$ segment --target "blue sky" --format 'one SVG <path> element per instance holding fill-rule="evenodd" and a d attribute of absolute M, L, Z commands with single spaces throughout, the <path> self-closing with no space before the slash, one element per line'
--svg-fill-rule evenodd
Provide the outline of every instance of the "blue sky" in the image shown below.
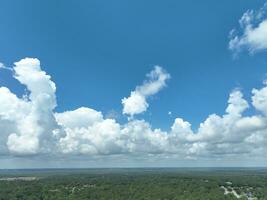
<path fill-rule="evenodd" d="M 245 92 L 258 85 L 265 78 L 266 68 L 265 54 L 253 56 L 241 55 L 239 59 L 233 60 L 231 53 L 228 49 L 228 38 L 229 30 L 236 26 L 240 17 L 247 9 L 260 8 L 265 1 L 240 0 L 234 1 L 228 1 L 219 2 L 209 1 L 200 2 L 190 1 L 134 1 L 130 2 L 122 1 L 49 1 L 45 2 L 37 1 L 15 1 L 11 4 L 8 0 L 1 2 L 0 22 L 1 32 L 1 43 L 0 54 L 1 62 L 11 65 L 15 61 L 25 57 L 36 57 L 41 60 L 43 69 L 49 73 L 57 84 L 58 111 L 71 110 L 83 105 L 93 107 L 106 113 L 113 109 L 120 113 L 122 108 L 119 100 L 128 94 L 137 84 L 142 83 L 145 74 L 151 70 L 154 65 L 161 65 L 171 74 L 172 78 L 167 89 L 163 91 L 151 101 L 151 107 L 145 117 L 155 126 L 169 127 L 173 120 L 167 115 L 169 111 L 192 122 L 195 127 L 211 113 L 223 113 L 229 93 L 234 87 L 241 87 Z M 15 92 L 21 92 L 21 87 L 12 82 Z M 7 79 L 1 84 L 11 86 Z M 153 117 L 148 116 L 151 112 Z"/>
<path fill-rule="evenodd" d="M 250 100 L 252 88 L 260 88 L 266 77 L 267 68 L 266 51 L 252 53 L 245 50 L 235 55 L 229 48 L 229 34 L 232 29 L 239 27 L 238 21 L 247 10 L 260 10 L 266 1 L 258 0 L 235 0 L 215 1 L 211 0 L 199 1 L 188 0 L 178 1 L 173 0 L 159 1 L 152 0 L 144 1 L 139 0 L 133 1 L 114 0 L 110 1 L 97 0 L 85 1 L 59 1 L 14 0 L 14 1 L 0 1 L 0 60 L 5 66 L 12 67 L 14 62 L 26 57 L 39 58 L 42 70 L 51 76 L 57 87 L 56 95 L 57 106 L 54 111 L 60 113 L 70 110 L 74 110 L 82 106 L 92 108 L 97 111 L 101 111 L 104 117 L 113 114 L 118 122 L 123 124 L 128 122 L 127 115 L 122 114 L 123 106 L 120 99 L 129 96 L 132 91 L 146 79 L 146 74 L 153 70 L 155 65 L 161 66 L 171 77 L 162 91 L 148 97 L 149 107 L 145 112 L 135 116 L 135 119 L 143 119 L 154 128 L 160 128 L 164 131 L 170 131 L 174 120 L 178 117 L 190 122 L 193 130 L 197 131 L 200 123 L 213 113 L 224 115 L 229 95 L 236 88 L 240 88 L 246 100 Z M 12 73 L 8 70 L 2 70 L 0 74 L 0 85 L 8 88 L 20 98 L 25 92 L 25 85 L 13 78 Z M 245 112 L 249 114 L 258 112 L 253 108 Z"/>

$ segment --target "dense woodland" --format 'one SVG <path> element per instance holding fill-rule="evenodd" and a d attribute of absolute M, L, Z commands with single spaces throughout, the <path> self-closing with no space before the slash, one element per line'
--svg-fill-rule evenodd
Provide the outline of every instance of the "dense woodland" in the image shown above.
<path fill-rule="evenodd" d="M 88 170 L 83 170 L 39 170 L 33 171 L 29 170 L 23 171 L 0 171 L 0 200 L 86 200 L 90 199 L 95 200 L 174 200 L 226 200 L 237 199 L 236 195 L 230 194 L 224 194 L 222 187 L 231 184 L 231 188 L 234 188 L 238 194 L 249 193 L 252 197 L 250 199 L 267 200 L 267 169 L 100 169 L 96 170 L 92 169 Z M 13 179 L 7 179 L 11 177 L 37 177 L 33 180 Z M 249 199 L 244 196 L 239 199 Z"/>

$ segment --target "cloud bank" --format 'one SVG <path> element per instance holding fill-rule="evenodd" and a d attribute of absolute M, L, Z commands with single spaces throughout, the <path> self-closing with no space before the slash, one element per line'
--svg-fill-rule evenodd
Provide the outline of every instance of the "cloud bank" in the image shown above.
<path fill-rule="evenodd" d="M 261 9 L 257 11 L 253 10 L 249 10 L 243 14 L 243 15 L 239 21 L 240 28 L 238 29 L 233 29 L 230 33 L 230 37 L 229 48 L 233 51 L 237 53 L 244 49 L 247 49 L 250 53 L 254 53 L 260 51 L 266 50 L 267 48 L 267 17 L 266 13 L 267 9 L 267 2 Z"/>
<path fill-rule="evenodd" d="M 26 58 L 14 63 L 13 72 L 13 77 L 26 87 L 28 91 L 21 99 L 6 87 L 0 87 L 0 156 L 20 156 L 24 157 L 36 155 L 63 156 L 76 156 L 80 155 L 87 156 L 129 155 L 133 156 L 144 155 L 152 156 L 162 155 L 166 156 L 173 155 L 180 159 L 200 159 L 204 158 L 219 159 L 239 159 L 253 157 L 263 158 L 267 151 L 267 85 L 259 89 L 252 89 L 250 101 L 245 100 L 240 90 L 233 90 L 229 96 L 228 105 L 225 110 L 225 114 L 221 116 L 214 114 L 209 115 L 196 131 L 192 130 L 190 123 L 181 118 L 177 117 L 168 131 L 163 131 L 158 128 L 154 129 L 146 120 L 138 120 L 133 118 L 122 125 L 114 119 L 104 117 L 102 113 L 91 108 L 83 107 L 74 110 L 57 113 L 53 111 L 57 105 L 56 98 L 56 85 L 48 74 L 42 70 L 38 58 Z M 160 67 L 156 67 L 147 75 L 148 80 L 131 92 L 131 96 L 122 100 L 124 114 L 132 116 L 145 111 L 148 107 L 147 98 L 165 87 L 170 75 Z M 257 110 L 257 114 L 245 116 L 244 112 L 249 109 Z M 140 95 L 143 101 L 133 100 L 135 94 Z"/>

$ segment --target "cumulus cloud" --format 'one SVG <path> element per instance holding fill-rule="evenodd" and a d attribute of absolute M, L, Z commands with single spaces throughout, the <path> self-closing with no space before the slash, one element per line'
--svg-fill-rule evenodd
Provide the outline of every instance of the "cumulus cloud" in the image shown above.
<path fill-rule="evenodd" d="M 126 98 L 126 97 L 122 99 L 123 109 L 123 114 L 127 114 L 131 116 L 131 117 L 136 114 L 139 114 L 146 111 L 149 106 L 147 102 L 147 98 L 159 92 L 162 88 L 166 86 L 166 82 L 170 77 L 170 75 L 166 72 L 159 66 L 155 66 L 153 70 L 148 74 L 147 75 L 148 80 L 144 81 L 144 82 L 141 86 L 137 86 L 135 90 L 131 92 L 130 97 Z"/>
<path fill-rule="evenodd" d="M 77 128 L 88 127 L 92 125 L 96 122 L 99 122 L 103 120 L 103 118 L 102 113 L 86 107 L 82 107 L 72 111 L 68 111 L 61 113 L 55 113 L 55 116 L 57 121 L 60 125 L 64 127 L 74 129 L 72 128 Z"/>
<path fill-rule="evenodd" d="M 11 93 L 9 89 L 5 87 L 0 88 L 1 97 L 0 100 L 1 104 L 0 113 L 1 119 L 5 120 L 13 124 L 12 132 L 9 135 L 7 141 L 7 146 L 10 152 L 17 154 L 37 154 L 35 153 L 46 151 L 46 147 L 53 141 L 52 134 L 57 125 L 54 117 L 53 110 L 56 105 L 56 99 L 55 94 L 56 88 L 54 83 L 50 79 L 51 77 L 41 70 L 39 59 L 25 58 L 20 61 L 15 63 L 14 70 L 14 77 L 29 90 L 30 94 L 29 96 L 25 95 L 23 99 L 18 98 L 15 94 Z"/>
<path fill-rule="evenodd" d="M 251 10 L 249 10 L 243 14 L 243 15 L 239 21 L 240 26 L 240 30 L 234 29 L 230 32 L 230 37 L 229 48 L 234 51 L 238 52 L 245 48 L 246 49 L 251 53 L 258 51 L 266 50 L 267 48 L 267 17 L 266 13 L 267 7 L 267 2 L 259 11 Z"/>
<path fill-rule="evenodd" d="M 158 128 L 154 128 L 144 120 L 133 119 L 123 124 L 118 122 L 114 119 L 104 117 L 102 113 L 91 108 L 83 107 L 59 113 L 54 112 L 56 105 L 56 86 L 49 75 L 42 70 L 38 59 L 26 58 L 14 63 L 14 78 L 27 87 L 28 93 L 20 98 L 5 87 L 0 87 L 0 155 L 8 155 L 27 156 L 31 155 L 68 156 L 82 155 L 87 156 L 104 156 L 118 154 L 137 156 L 152 155 L 174 155 L 180 159 L 194 159 L 209 158 L 220 159 L 239 158 L 253 156 L 263 157 L 267 151 L 267 86 L 257 89 L 252 89 L 251 101 L 245 100 L 241 91 L 237 89 L 231 92 L 224 115 L 210 114 L 199 126 L 196 130 L 192 129 L 190 122 L 178 117 L 174 121 L 169 131 L 164 131 Z M 153 71 L 148 74 L 148 80 L 134 91 L 145 98 L 156 93 L 163 87 L 170 76 L 161 67 L 155 67 Z M 250 109 L 249 104 L 258 111 L 256 115 L 244 115 L 246 110 Z M 131 115 L 139 113 L 138 110 L 124 111 Z M 125 105 L 130 97 L 125 100 Z"/>
<path fill-rule="evenodd" d="M 174 152 L 178 152 L 185 158 L 203 158 L 226 159 L 233 158 L 242 160 L 242 158 L 257 155 L 262 157 L 267 150 L 263 145 L 267 142 L 266 138 L 267 134 L 267 118 L 262 115 L 243 116 L 244 111 L 249 108 L 248 103 L 243 97 L 243 95 L 240 90 L 235 90 L 229 95 L 228 105 L 224 115 L 220 116 L 216 114 L 211 114 L 199 127 L 195 132 L 191 128 L 191 124 L 188 122 L 180 118 L 176 118 L 174 123 L 171 128 L 171 132 L 168 134 L 169 140 L 168 147 L 174 149 Z M 252 98 L 254 98 L 253 94 Z"/>
<path fill-rule="evenodd" d="M 267 115 L 267 87 L 264 87 L 260 89 L 253 89 L 252 92 L 253 94 L 252 99 L 252 103 L 256 109 L 262 112 L 266 115 Z"/>

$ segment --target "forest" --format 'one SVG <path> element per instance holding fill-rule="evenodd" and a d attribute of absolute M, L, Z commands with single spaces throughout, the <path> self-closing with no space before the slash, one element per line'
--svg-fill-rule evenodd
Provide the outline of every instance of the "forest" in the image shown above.
<path fill-rule="evenodd" d="M 144 169 L 53 169 L 31 170 L 0 170 L 0 200 L 98 200 L 231 200 L 236 199 L 247 200 L 267 200 L 267 169 L 253 169 L 231 168 L 227 169 L 219 168 L 206 168 L 186 169 L 172 168 L 152 169 L 146 168 Z"/>

